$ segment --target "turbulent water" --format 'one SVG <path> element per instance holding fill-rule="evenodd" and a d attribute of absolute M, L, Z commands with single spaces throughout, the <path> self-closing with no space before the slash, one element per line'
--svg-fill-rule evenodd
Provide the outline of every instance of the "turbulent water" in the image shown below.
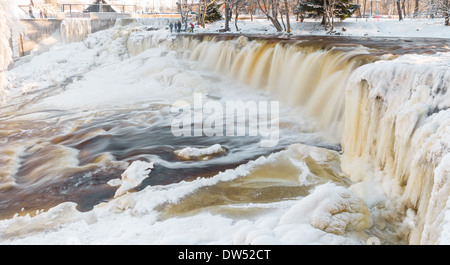
<path fill-rule="evenodd" d="M 120 23 L 114 28 L 83 37 L 89 29 L 70 32 L 75 20 L 63 24 L 67 42 L 84 40 L 54 47 L 48 52 L 18 61 L 13 69 L 7 72 L 9 87 L 0 111 L 0 243 L 96 244 L 109 243 L 187 244 L 223 243 L 228 244 L 363 244 L 375 238 L 383 244 L 444 243 L 449 240 L 447 206 L 440 200 L 448 198 L 448 125 L 447 118 L 449 75 L 446 54 L 400 56 L 399 48 L 374 40 L 336 40 L 332 38 L 293 40 L 230 36 L 175 36 L 139 23 Z M 249 110 L 226 112 L 227 102 L 259 103 L 279 102 L 280 109 L 265 108 L 256 114 Z M 410 53 L 446 51 L 445 43 L 438 40 L 431 47 L 419 42 L 410 45 Z M 251 121 L 262 117 L 267 111 L 271 134 L 252 133 Z M 173 124 L 176 119 L 189 120 L 189 129 L 183 130 Z M 204 129 L 211 120 L 216 122 L 214 136 Z M 211 105 L 216 108 L 197 118 L 199 103 L 204 114 Z M 276 143 L 268 146 L 261 145 L 268 137 Z M 180 116 L 179 107 L 181 103 L 188 106 Z M 233 131 L 227 131 L 229 124 L 234 125 Z M 418 64 L 428 64 L 428 71 Z"/>

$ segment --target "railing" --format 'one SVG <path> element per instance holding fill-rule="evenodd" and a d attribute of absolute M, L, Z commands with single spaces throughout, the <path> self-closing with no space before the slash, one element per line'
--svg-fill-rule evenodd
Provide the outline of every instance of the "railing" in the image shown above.
<path fill-rule="evenodd" d="M 131 5 L 117 4 L 113 5 L 109 4 L 73 4 L 67 3 L 69 4 L 60 4 L 61 8 L 61 12 L 66 12 L 71 13 L 75 11 L 78 12 L 82 11 L 83 12 L 112 12 L 110 11 L 104 11 L 107 10 L 113 10 L 114 12 L 123 13 L 136 13 L 137 7 L 136 5 Z M 90 7 L 95 7 L 96 11 L 87 11 Z"/>
<path fill-rule="evenodd" d="M 73 12 L 68 12 L 66 13 L 65 14 L 65 18 L 90 18 L 90 14 L 89 13 Z"/>

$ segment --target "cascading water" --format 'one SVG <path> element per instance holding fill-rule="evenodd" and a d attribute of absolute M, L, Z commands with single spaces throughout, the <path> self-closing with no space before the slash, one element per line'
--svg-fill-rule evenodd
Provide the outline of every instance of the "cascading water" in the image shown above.
<path fill-rule="evenodd" d="M 19 77 L 12 83 L 26 92 L 1 107 L 0 160 L 5 163 L 0 172 L 1 206 L 7 219 L 0 221 L 0 242 L 47 242 L 57 238 L 77 237 L 82 243 L 144 242 L 149 243 L 220 243 L 252 244 L 265 243 L 323 244 L 364 243 L 368 237 L 377 236 L 385 243 L 448 243 L 449 156 L 448 151 L 448 65 L 443 54 L 442 66 L 436 67 L 436 61 L 428 62 L 430 68 L 419 68 L 420 56 L 373 63 L 377 59 L 372 50 L 360 44 L 312 45 L 303 42 L 240 37 L 180 36 L 176 38 L 166 32 L 148 31 L 141 24 L 127 23 L 104 32 L 92 34 L 82 44 L 72 43 L 69 50 L 57 49 L 47 59 L 45 54 L 11 72 Z M 169 105 L 179 99 L 190 102 L 193 93 L 202 93 L 223 103 L 236 93 L 245 98 L 277 99 L 287 104 L 282 107 L 280 144 L 278 148 L 261 150 L 254 138 L 174 137 L 170 132 Z M 322 134 L 303 120 L 310 117 L 342 143 L 342 154 L 321 148 Z M 176 155 L 189 150 L 214 151 L 218 145 L 220 151 L 206 157 L 181 159 Z M 34 63 L 60 72 L 50 75 L 45 67 L 34 70 L 39 79 L 20 74 L 30 72 Z M 133 173 L 144 179 L 141 187 L 125 189 L 123 185 L 133 181 Z M 119 194 L 111 187 L 124 171 Z M 67 30 L 67 40 L 83 35 Z M 10 217 L 24 205 L 24 213 Z M 118 230 L 113 233 L 107 228 L 112 226 Z"/>
<path fill-rule="evenodd" d="M 356 46 L 351 49 L 344 51 L 336 47 L 325 50 L 318 47 L 300 47 L 292 43 L 253 41 L 249 42 L 247 38 L 242 37 L 234 41 L 199 41 L 187 40 L 195 43 L 182 43 L 189 48 L 193 47 L 189 59 L 199 61 L 202 68 L 211 69 L 219 73 L 227 75 L 255 88 L 266 90 L 282 101 L 293 107 L 302 106 L 306 109 L 306 113 L 317 120 L 321 128 L 337 139 L 342 136 L 342 123 L 344 108 L 345 88 L 351 72 L 363 63 L 368 52 L 366 47 Z"/>
<path fill-rule="evenodd" d="M 408 239 L 411 244 L 442 242 L 440 235 L 447 222 L 443 216 L 447 208 L 445 201 L 438 204 L 432 194 L 449 195 L 448 175 L 444 168 L 448 165 L 440 163 L 448 153 L 448 140 L 445 136 L 448 132 L 448 103 L 445 99 L 450 79 L 448 65 L 425 68 L 414 65 L 406 66 L 401 63 L 370 64 L 358 68 L 368 62 L 366 55 L 370 53 L 367 48 L 355 46 L 345 51 L 334 48 L 326 50 L 315 47 L 301 47 L 276 41 L 249 41 L 245 36 L 231 40 L 224 40 L 214 37 L 199 39 L 188 37 L 181 39 L 178 49 L 183 50 L 186 58 L 201 62 L 200 67 L 226 75 L 258 89 L 264 89 L 291 106 L 304 106 L 308 114 L 318 120 L 322 129 L 329 130 L 336 139 L 340 139 L 343 147 L 343 170 L 356 182 L 382 181 L 386 196 L 396 202 L 380 207 L 379 201 L 369 206 L 382 209 L 377 221 L 398 223 L 394 237 Z"/>
<path fill-rule="evenodd" d="M 91 20 L 88 18 L 67 18 L 62 21 L 60 31 L 62 40 L 66 43 L 77 42 L 82 41 L 87 38 L 87 37 L 92 31 L 91 24 Z"/>
<path fill-rule="evenodd" d="M 353 73 L 346 97 L 345 129 L 342 141 L 343 153 L 343 169 L 349 174 L 353 181 L 360 181 L 366 179 L 377 179 L 382 182 L 386 193 L 396 202 L 389 206 L 384 214 L 388 215 L 394 212 L 402 212 L 404 216 L 409 209 L 409 215 L 416 215 L 416 220 L 412 226 L 409 242 L 415 244 L 424 243 L 428 244 L 441 242 L 440 233 L 434 234 L 438 230 L 443 230 L 445 224 L 444 215 L 448 207 L 449 189 L 448 160 L 450 143 L 448 137 L 450 128 L 448 92 L 450 87 L 450 74 L 447 54 L 434 55 L 432 63 L 422 56 L 407 56 L 398 60 L 363 66 Z M 436 194 L 440 195 L 438 200 Z"/>

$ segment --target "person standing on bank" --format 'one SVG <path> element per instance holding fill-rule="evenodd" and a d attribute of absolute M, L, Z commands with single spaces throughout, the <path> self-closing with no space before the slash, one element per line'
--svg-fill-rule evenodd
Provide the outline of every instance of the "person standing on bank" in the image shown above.
<path fill-rule="evenodd" d="M 30 17 L 34 19 L 35 18 L 33 14 L 33 10 L 31 6 L 31 4 L 29 8 L 29 13 Z"/>
<path fill-rule="evenodd" d="M 179 19 L 178 24 L 178 32 L 181 32 L 181 25 L 182 27 L 181 22 Z"/>
<path fill-rule="evenodd" d="M 173 26 L 174 26 L 172 22 L 170 22 L 169 26 L 171 34 L 173 31 Z"/>

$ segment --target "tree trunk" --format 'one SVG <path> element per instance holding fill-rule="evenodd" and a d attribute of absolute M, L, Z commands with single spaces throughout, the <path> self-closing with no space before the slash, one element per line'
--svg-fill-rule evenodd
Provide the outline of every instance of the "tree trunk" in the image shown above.
<path fill-rule="evenodd" d="M 363 5 L 363 17 L 367 16 L 366 15 L 366 4 L 367 0 L 364 0 Z"/>
<path fill-rule="evenodd" d="M 199 13 L 197 17 L 197 24 L 200 25 L 202 24 L 202 18 L 201 13 L 200 13 L 202 9 L 201 8 L 202 4 L 201 1 L 199 1 L 198 6 Z M 203 0 L 205 1 L 207 0 Z"/>
<path fill-rule="evenodd" d="M 283 15 L 282 10 L 280 10 L 280 14 L 281 20 L 283 27 L 284 31 L 288 30 L 286 28 L 286 24 L 285 26 Z"/>
<path fill-rule="evenodd" d="M 357 10 L 357 18 L 361 18 L 361 12 L 359 7 Z M 360 8 L 360 2 L 359 1 L 361 0 L 357 0 L 356 3 Z"/>
<path fill-rule="evenodd" d="M 270 20 L 277 30 L 279 32 L 283 31 L 283 29 L 279 21 L 276 19 L 270 16 L 267 18 Z"/>
<path fill-rule="evenodd" d="M 287 33 L 291 33 L 290 19 L 289 16 L 289 8 L 287 0 L 284 0 L 285 7 L 286 17 L 287 29 Z"/>
<path fill-rule="evenodd" d="M 250 3 L 249 9 L 251 18 L 251 21 L 253 21 L 253 0 L 251 0 Z"/>
<path fill-rule="evenodd" d="M 325 13 L 324 18 L 325 30 L 328 30 L 329 27 L 331 31 L 333 28 L 332 18 L 333 14 L 332 15 L 333 4 L 329 5 L 331 4 L 327 1 L 329 0 L 325 0 L 324 3 L 324 9 Z"/>
<path fill-rule="evenodd" d="M 235 18 L 235 25 L 236 31 L 239 31 L 238 25 L 237 24 L 239 12 L 238 11 L 238 7 L 236 2 Z"/>
<path fill-rule="evenodd" d="M 434 20 L 435 14 L 435 7 L 434 0 L 430 0 L 430 4 L 431 8 L 430 18 L 433 18 Z"/>
<path fill-rule="evenodd" d="M 202 14 L 202 21 L 201 25 L 204 29 L 205 27 L 206 16 L 207 10 L 207 0 L 204 0 L 203 10 L 201 11 L 203 11 Z"/>
<path fill-rule="evenodd" d="M 278 15 L 278 0 L 271 0 L 272 4 L 272 17 L 275 19 L 277 19 Z"/>
<path fill-rule="evenodd" d="M 400 4 L 400 0 L 396 0 L 397 9 L 399 17 L 399 21 L 403 20 L 402 14 L 402 10 Z"/>
<path fill-rule="evenodd" d="M 415 0 L 414 13 L 413 17 L 416 18 L 418 17 L 419 7 L 419 0 Z"/>
<path fill-rule="evenodd" d="M 406 18 L 406 14 L 405 3 L 406 0 L 402 0 L 402 4 L 403 18 Z"/>
<path fill-rule="evenodd" d="M 277 18 L 276 19 L 277 13 L 272 13 L 273 15 L 274 16 L 270 15 L 269 10 L 270 5 L 264 0 L 260 1 L 257 1 L 258 5 L 259 6 L 261 11 L 265 14 L 268 20 L 270 20 L 277 30 L 279 32 L 283 31 L 283 29 Z M 276 11 L 276 7 L 274 7 L 274 0 L 272 0 L 272 12 L 274 12 Z"/>
<path fill-rule="evenodd" d="M 178 10 L 180 14 L 181 18 L 182 23 L 185 19 L 184 16 L 183 6 L 183 3 L 178 3 Z M 179 29 L 180 31 L 182 30 L 180 29 Z"/>
<path fill-rule="evenodd" d="M 225 27 L 224 31 L 228 32 L 230 30 L 229 25 L 230 15 L 230 11 L 229 2 L 228 1 L 224 1 L 225 3 Z"/>
<path fill-rule="evenodd" d="M 446 26 L 450 26 L 450 5 L 449 0 L 444 0 L 444 4 L 445 12 L 444 10 L 445 24 Z"/>

